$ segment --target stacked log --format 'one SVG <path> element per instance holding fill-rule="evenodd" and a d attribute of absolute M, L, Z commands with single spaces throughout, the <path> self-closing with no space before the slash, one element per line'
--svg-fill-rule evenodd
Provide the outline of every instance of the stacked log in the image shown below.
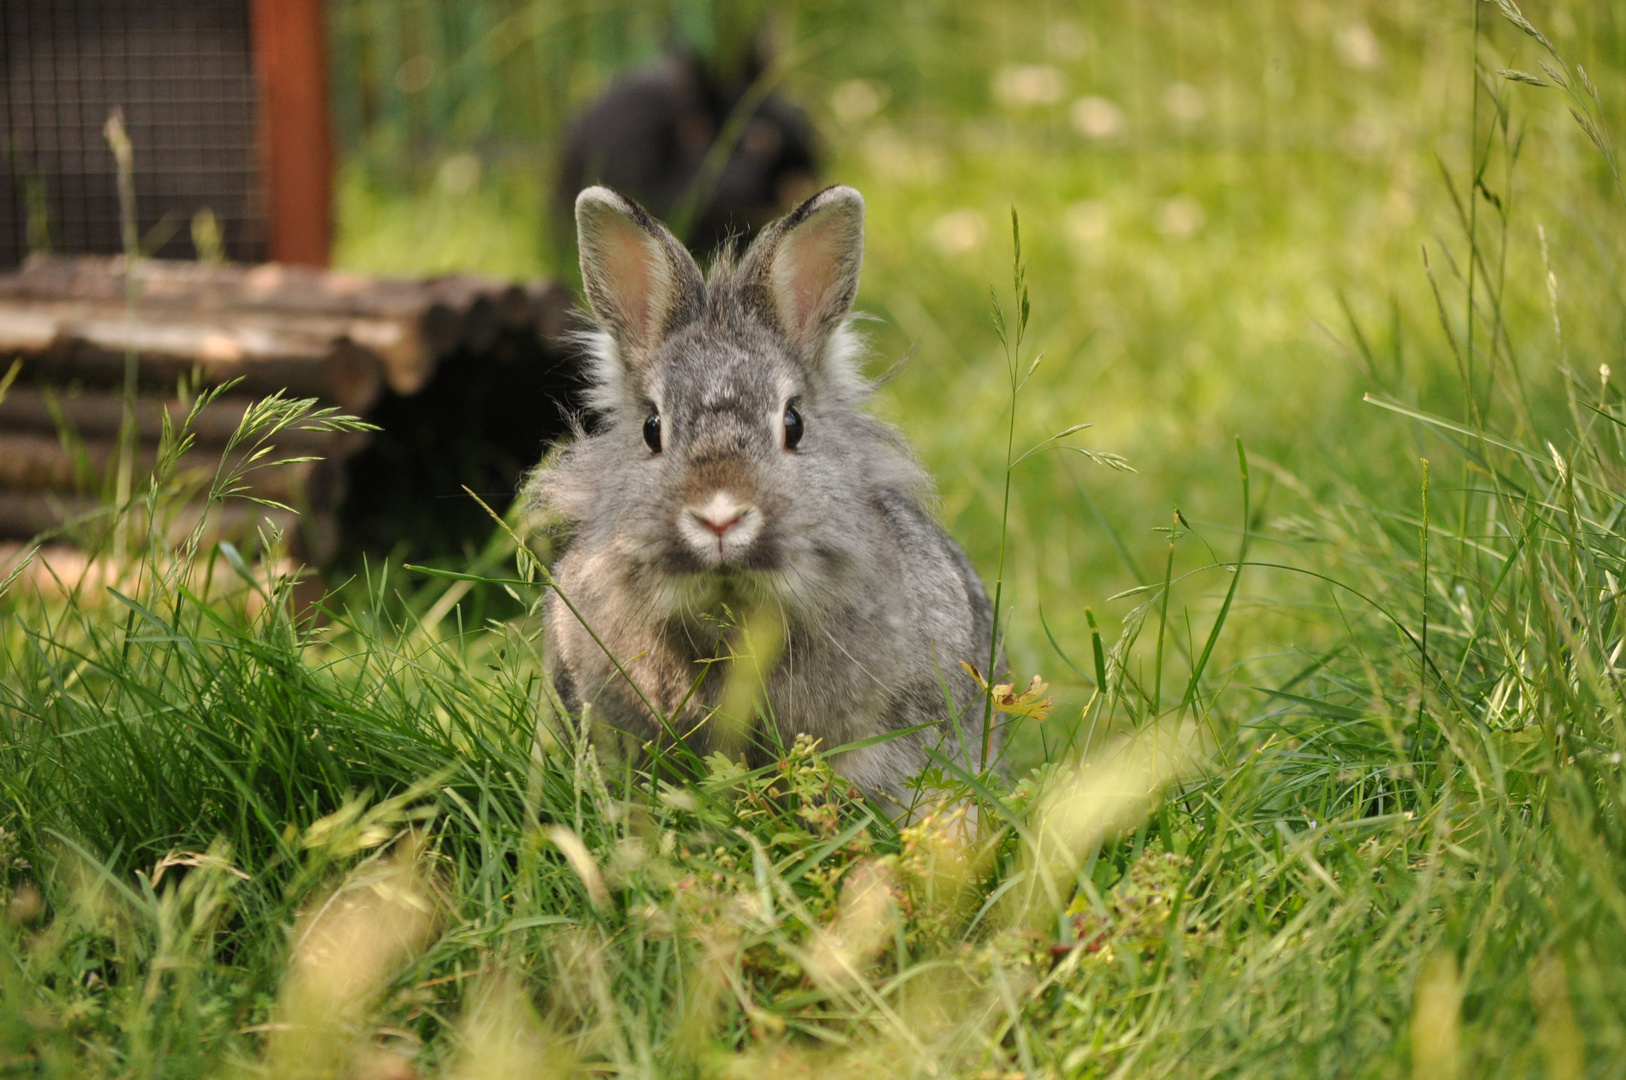
<path fill-rule="evenodd" d="M 188 415 L 177 386 L 236 382 L 192 421 L 193 446 L 179 468 L 212 473 L 252 401 L 280 390 L 366 419 L 386 397 L 397 399 L 419 394 L 449 359 L 462 364 L 489 353 L 500 338 L 532 340 L 551 353 L 567 316 L 568 294 L 548 283 L 525 285 L 473 276 L 394 280 L 283 265 L 209 265 L 190 262 L 34 255 L 17 271 L 0 275 L 0 375 L 20 357 L 20 378 L 0 402 L 0 538 L 23 538 L 57 527 L 105 502 L 108 476 L 119 456 L 119 433 L 124 422 L 127 359 L 135 358 L 137 469 L 151 469 L 166 413 L 174 426 Z M 275 437 L 275 456 L 320 459 L 252 472 L 252 494 L 299 508 L 305 556 L 322 562 L 334 513 L 343 497 L 342 463 L 366 445 L 366 435 L 288 430 Z"/>

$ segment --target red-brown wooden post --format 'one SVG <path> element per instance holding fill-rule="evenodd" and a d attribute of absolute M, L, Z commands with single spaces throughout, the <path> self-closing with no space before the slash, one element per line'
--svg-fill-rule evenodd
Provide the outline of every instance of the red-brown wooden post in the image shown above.
<path fill-rule="evenodd" d="M 323 267 L 329 263 L 332 231 L 332 179 L 333 167 L 322 0 L 250 0 L 256 74 L 260 94 L 263 155 L 268 224 L 268 256 L 274 261 Z"/>

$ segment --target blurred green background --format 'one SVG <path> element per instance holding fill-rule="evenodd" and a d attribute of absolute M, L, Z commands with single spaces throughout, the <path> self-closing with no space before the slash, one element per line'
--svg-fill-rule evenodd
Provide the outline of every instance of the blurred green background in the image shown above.
<path fill-rule="evenodd" d="M 1068 682 L 1044 632 L 1087 655 L 1084 607 L 1094 606 L 1110 639 L 1136 600 L 1109 597 L 1163 577 L 1176 508 L 1198 535 L 1178 545 L 1175 575 L 1233 556 L 1241 512 L 1234 440 L 1241 438 L 1254 464 L 1255 524 L 1264 530 L 1263 562 L 1318 538 L 1295 510 L 1360 491 L 1417 492 L 1424 444 L 1393 415 L 1361 402 L 1368 391 L 1462 418 L 1464 380 L 1488 386 L 1483 372 L 1462 372 L 1445 334 L 1463 335 L 1466 269 L 1452 260 L 1469 212 L 1502 261 L 1478 269 L 1481 281 L 1508 279 L 1503 313 L 1538 409 L 1565 407 L 1554 364 L 1594 370 L 1622 352 L 1621 235 L 1596 229 L 1616 183 L 1555 90 L 1507 84 L 1498 68 L 1537 68 L 1539 48 L 1490 5 L 1440 0 L 1064 3 L 831 2 L 774 5 L 769 20 L 786 93 L 814 116 L 827 160 L 825 180 L 856 185 L 870 204 L 863 292 L 877 372 L 914 349 L 909 366 L 879 394 L 878 409 L 905 431 L 940 483 L 942 518 L 990 580 L 998 562 L 1008 382 L 989 314 L 991 284 L 1009 305 L 1012 207 L 1020 213 L 1034 308 L 1027 354 L 1046 357 L 1017 405 L 1017 451 L 1075 422 L 1095 425 L 1070 441 L 1126 457 L 1136 472 L 1119 474 L 1074 454 L 1039 454 L 1016 470 L 1007 573 L 1013 667 Z M 739 46 L 766 10 L 750 4 L 475 0 L 338 0 L 329 8 L 335 105 L 342 152 L 337 263 L 387 273 L 462 270 L 574 280 L 571 243 L 550 210 L 556 140 L 568 119 L 626 68 L 655 61 L 675 42 L 711 55 Z M 1532 3 L 1529 17 L 1592 76 L 1610 117 L 1626 90 L 1626 3 Z M 1327 622 L 1300 579 L 1251 572 L 1243 587 L 1240 653 L 1308 647 Z M 1557 338 L 1534 221 L 1546 230 L 1565 339 Z M 1227 585 L 1221 570 L 1192 580 L 1190 620 Z M 1470 201 L 1470 150 L 1476 139 L 1489 162 Z M 1495 135 L 1503 123 L 1523 159 L 1513 173 Z M 1494 427 L 1505 404 L 1479 402 Z M 1519 210 L 1503 233 L 1498 209 Z"/>

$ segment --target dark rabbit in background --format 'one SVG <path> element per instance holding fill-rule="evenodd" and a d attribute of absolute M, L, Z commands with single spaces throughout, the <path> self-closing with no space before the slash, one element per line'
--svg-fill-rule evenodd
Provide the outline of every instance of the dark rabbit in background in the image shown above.
<path fill-rule="evenodd" d="M 602 184 L 627 194 L 664 219 L 687 209 L 686 237 L 696 250 L 710 252 L 730 237 L 748 237 L 815 190 L 818 170 L 813 126 L 802 110 L 777 93 L 764 96 L 731 134 L 736 140 L 718 174 L 702 178 L 703 163 L 767 67 L 764 44 L 732 75 L 725 64 L 709 64 L 689 49 L 675 52 L 659 65 L 626 75 L 580 115 L 570 129 L 560 167 L 559 194 L 562 214 L 568 215 L 576 193 L 591 184 Z M 710 190 L 693 191 L 697 184 Z"/>
<path fill-rule="evenodd" d="M 762 231 L 740 259 L 720 255 L 707 278 L 671 233 L 636 204 L 601 186 L 582 191 L 576 202 L 582 277 L 599 329 L 591 338 L 593 405 L 602 421 L 537 470 L 531 491 L 536 505 L 574 523 L 574 536 L 553 570 L 560 594 L 550 593 L 547 615 L 549 665 L 562 703 L 590 723 L 598 746 L 668 744 L 676 733 L 700 756 L 721 749 L 759 765 L 804 732 L 828 750 L 885 733 L 931 726 L 833 757 L 834 770 L 874 795 L 904 801 L 902 785 L 929 764 L 932 750 L 973 769 L 980 763 L 985 699 L 960 663 L 988 664 L 993 613 L 983 585 L 965 556 L 928 513 L 929 481 L 898 434 L 862 409 L 871 388 L 858 369 L 859 341 L 848 326 L 862 259 L 864 204 L 857 191 L 837 186 L 823 191 Z M 763 613 L 783 632 L 777 663 L 763 675 L 765 730 L 742 744 L 709 715 L 723 693 L 730 643 L 729 617 Z M 644 700 L 672 720 L 664 732 Z"/>

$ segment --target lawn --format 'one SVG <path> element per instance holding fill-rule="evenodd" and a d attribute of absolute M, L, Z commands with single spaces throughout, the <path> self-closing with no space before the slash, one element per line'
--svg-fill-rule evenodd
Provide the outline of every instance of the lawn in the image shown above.
<path fill-rule="evenodd" d="M 377 565 L 333 596 L 328 622 L 300 622 L 275 561 L 108 531 L 78 592 L 0 589 L 1 1070 L 39 1076 L 1107 1076 L 1584 1077 L 1626 1072 L 1625 612 L 1626 369 L 1626 197 L 1612 133 L 1626 129 L 1626 4 L 1377 3 L 867 4 L 788 5 L 779 24 L 783 85 L 814 114 L 836 179 L 869 202 L 863 308 L 877 374 L 909 356 L 875 398 L 937 478 L 941 518 L 1000 596 L 1012 683 L 1042 676 L 1051 705 L 1014 718 L 1001 771 L 937 777 L 940 809 L 900 828 L 849 792 L 808 744 L 757 774 L 719 757 L 688 783 L 611 770 L 570 734 L 545 729 L 539 610 L 547 585 L 548 543 L 498 527 L 485 550 L 436 571 Z M 338 262 L 372 272 L 468 270 L 574 278 L 549 200 L 550 139 L 620 66 L 655 54 L 667 6 L 337 0 L 330 7 L 341 145 Z M 733 9 L 676 4 L 671 17 L 703 47 Z M 344 422 L 274 399 L 244 429 Z M 128 517 L 165 513 L 180 481 L 160 474 Z M 469 588 L 512 614 L 480 622 Z"/>

